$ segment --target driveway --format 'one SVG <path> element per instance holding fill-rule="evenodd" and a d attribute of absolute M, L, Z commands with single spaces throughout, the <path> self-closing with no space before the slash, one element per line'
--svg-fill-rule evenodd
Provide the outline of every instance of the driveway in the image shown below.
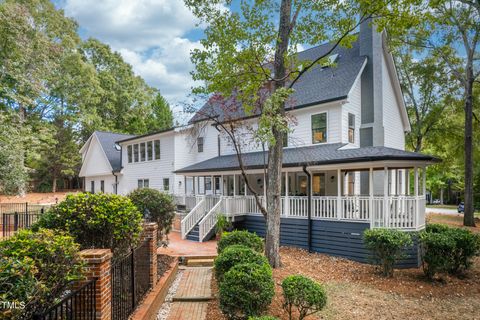
<path fill-rule="evenodd" d="M 426 213 L 430 213 L 447 214 L 451 214 L 455 215 L 458 214 L 457 209 L 439 208 L 426 207 Z"/>

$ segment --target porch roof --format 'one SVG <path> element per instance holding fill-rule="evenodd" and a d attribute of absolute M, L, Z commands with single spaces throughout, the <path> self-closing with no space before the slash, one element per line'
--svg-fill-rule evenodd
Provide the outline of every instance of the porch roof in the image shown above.
<path fill-rule="evenodd" d="M 335 143 L 310 146 L 289 148 L 284 149 L 283 167 L 294 167 L 350 163 L 393 160 L 407 161 L 440 162 L 438 158 L 428 155 L 380 146 L 342 149 L 347 144 L 341 143 Z M 239 170 L 238 158 L 236 154 L 215 157 L 175 171 L 175 173 L 192 173 L 216 171 L 224 171 Z M 259 152 L 243 153 L 242 157 L 245 169 L 253 170 L 264 168 L 264 153 L 260 150 Z"/>

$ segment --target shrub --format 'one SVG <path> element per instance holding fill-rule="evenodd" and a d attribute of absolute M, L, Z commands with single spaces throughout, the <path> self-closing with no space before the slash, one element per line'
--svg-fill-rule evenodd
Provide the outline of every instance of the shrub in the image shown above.
<path fill-rule="evenodd" d="M 452 259 L 452 254 L 455 249 L 455 241 L 449 235 L 447 232 L 430 232 L 422 231 L 419 237 L 422 250 L 422 264 L 423 270 L 428 279 L 433 279 L 436 273 L 449 270 Z"/>
<path fill-rule="evenodd" d="M 216 235 L 220 238 L 224 231 L 230 231 L 233 226 L 231 221 L 227 216 L 223 214 L 219 214 L 217 217 L 216 226 L 215 224 Z"/>
<path fill-rule="evenodd" d="M 380 229 L 374 229 L 366 230 L 363 237 L 364 239 L 365 245 L 373 254 L 376 263 L 381 265 L 383 276 L 393 276 L 393 269 L 396 261 L 402 257 L 402 252 L 407 246 L 412 245 L 412 240 L 410 235 L 405 232 L 397 230 L 378 228 Z"/>
<path fill-rule="evenodd" d="M 46 214 L 42 215 L 34 229 L 41 227 L 68 231 L 80 245 L 82 249 L 87 248 L 110 248 L 116 257 L 128 251 L 128 249 L 136 243 L 142 229 L 142 218 L 141 214 L 129 198 L 117 195 L 109 194 L 99 194 L 79 193 L 67 196 L 65 200 L 50 209 Z"/>
<path fill-rule="evenodd" d="M 245 319 L 251 316 L 257 316 L 264 312 L 270 304 L 274 295 L 274 282 L 272 276 L 272 268 L 267 264 L 260 265 L 252 263 L 245 264 L 239 264 L 233 267 L 224 275 L 224 280 L 220 283 L 219 292 L 220 308 L 225 315 L 230 319 Z"/>
<path fill-rule="evenodd" d="M 260 253 L 263 253 L 264 249 L 263 239 L 258 236 L 254 233 L 251 233 L 247 231 L 233 230 L 235 231 L 224 233 L 220 240 L 218 242 L 217 246 L 217 250 L 219 254 L 227 247 L 233 245 L 243 245 L 252 249 Z"/>
<path fill-rule="evenodd" d="M 430 232 L 435 233 L 444 232 L 450 229 L 449 227 L 443 224 L 438 224 L 434 223 L 430 224 L 431 223 L 427 224 L 425 230 L 426 232 Z"/>
<path fill-rule="evenodd" d="M 129 197 L 143 215 L 144 219 L 157 223 L 159 233 L 158 238 L 160 242 L 162 239 L 162 235 L 170 232 L 175 213 L 175 204 L 172 196 L 154 189 L 146 188 L 141 188 L 135 190 L 129 194 Z"/>
<path fill-rule="evenodd" d="M 10 301 L 11 297 L 28 302 L 26 307 L 22 312 L 23 318 L 27 318 L 35 311 L 43 310 L 52 304 L 54 298 L 58 297 L 63 291 L 66 285 L 73 280 L 77 280 L 82 278 L 83 263 L 79 255 L 79 246 L 70 235 L 63 232 L 44 229 L 39 229 L 37 233 L 27 230 L 21 231 L 11 238 L 0 242 L 0 257 L 2 257 L 0 264 L 0 291 L 1 301 Z M 8 300 L 3 300 L 4 296 Z M 6 283 L 11 285 L 2 285 Z"/>
<path fill-rule="evenodd" d="M 215 260 L 215 274 L 218 281 L 222 281 L 224 274 L 230 270 L 234 266 L 238 264 L 247 263 L 252 263 L 261 265 L 264 264 L 268 264 L 268 260 L 261 254 L 249 248 L 242 245 L 233 245 L 226 248 Z"/>
<path fill-rule="evenodd" d="M 474 256 L 479 254 L 480 250 L 480 236 L 466 229 L 456 228 L 450 228 L 450 230 L 445 231 L 451 238 L 455 244 L 455 250 L 453 251 L 451 264 L 448 271 L 452 273 L 457 273 L 464 269 L 468 269 L 471 265 L 471 260 Z"/>
<path fill-rule="evenodd" d="M 288 312 L 290 320 L 292 317 L 292 312 L 295 307 L 299 314 L 299 320 L 303 319 L 309 315 L 313 314 L 321 310 L 325 307 L 327 300 L 326 292 L 322 285 L 302 275 L 292 275 L 285 278 L 282 283 L 284 302 L 283 307 Z"/>

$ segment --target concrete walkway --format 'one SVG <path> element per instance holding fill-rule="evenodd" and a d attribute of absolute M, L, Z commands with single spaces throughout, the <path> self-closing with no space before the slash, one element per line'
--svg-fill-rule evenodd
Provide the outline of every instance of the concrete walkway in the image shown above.
<path fill-rule="evenodd" d="M 205 320 L 207 315 L 208 301 L 213 299 L 211 288 L 212 272 L 212 267 L 186 267 L 184 271 L 175 295 L 173 301 L 168 318 L 168 320 Z"/>

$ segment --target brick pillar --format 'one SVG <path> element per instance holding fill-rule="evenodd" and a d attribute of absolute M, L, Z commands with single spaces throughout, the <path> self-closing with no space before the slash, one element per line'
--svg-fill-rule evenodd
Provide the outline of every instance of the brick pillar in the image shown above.
<path fill-rule="evenodd" d="M 91 279 L 96 278 L 95 292 L 96 310 L 96 320 L 111 320 L 111 262 L 112 254 L 110 249 L 89 249 L 79 252 L 86 264 L 86 272 L 85 272 L 87 279 Z"/>
<path fill-rule="evenodd" d="M 157 235 L 158 225 L 155 223 L 144 223 L 144 239 L 149 241 L 148 249 L 149 247 L 150 265 L 149 270 L 150 286 L 152 287 L 156 284 L 157 280 L 157 274 L 158 270 L 157 261 Z"/>

